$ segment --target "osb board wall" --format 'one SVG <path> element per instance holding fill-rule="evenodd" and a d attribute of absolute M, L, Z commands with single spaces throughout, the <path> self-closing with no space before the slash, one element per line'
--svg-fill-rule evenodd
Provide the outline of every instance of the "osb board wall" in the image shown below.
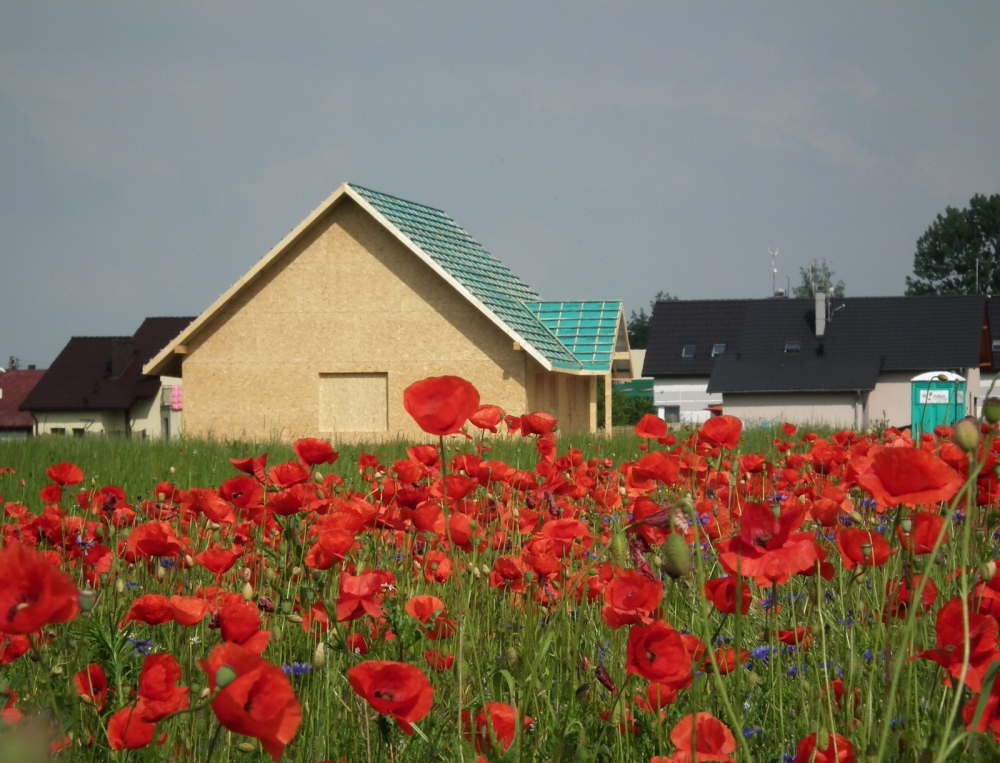
<path fill-rule="evenodd" d="M 532 411 L 546 411 L 559 420 L 559 431 L 570 433 L 597 432 L 596 377 L 590 376 L 582 376 L 548 371 L 529 357 L 527 374 L 528 406 Z"/>
<path fill-rule="evenodd" d="M 402 405 L 402 392 L 413 380 L 450 373 L 470 380 L 479 390 L 483 400 L 516 414 L 530 410 L 525 388 L 526 353 L 514 350 L 512 340 L 350 199 L 346 199 L 325 215 L 289 252 L 231 302 L 204 330 L 191 339 L 183 364 L 186 433 L 198 436 L 262 438 L 316 436 L 354 440 L 422 436 Z M 327 408 L 321 417 L 321 380 L 343 375 L 385 375 L 385 426 L 381 429 L 336 429 L 337 417 Z M 344 413 L 346 422 L 363 420 L 379 390 L 361 383 L 359 411 Z"/>

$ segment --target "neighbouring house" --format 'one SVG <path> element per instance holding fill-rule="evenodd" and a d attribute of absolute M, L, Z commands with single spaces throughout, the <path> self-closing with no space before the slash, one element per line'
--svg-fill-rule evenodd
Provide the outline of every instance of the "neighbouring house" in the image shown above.
<path fill-rule="evenodd" d="M 45 374 L 45 370 L 37 370 L 32 366 L 25 370 L 16 369 L 0 370 L 0 439 L 25 439 L 33 434 L 34 424 L 31 414 L 19 409 L 20 405 Z"/>
<path fill-rule="evenodd" d="M 111 337 L 73 337 L 57 357 L 43 377 L 19 406 L 33 418 L 35 434 L 83 436 L 101 434 L 113 436 L 152 438 L 171 438 L 182 432 L 183 392 L 180 379 L 166 375 L 151 377 L 143 374 L 143 365 L 192 322 L 193 317 L 146 318 L 133 336 Z"/>
<path fill-rule="evenodd" d="M 597 431 L 597 377 L 606 377 L 606 415 L 610 421 L 610 381 L 632 376 L 624 311 L 620 302 L 545 302 L 442 211 L 349 184 L 343 184 L 222 296 L 145 366 L 146 374 L 181 376 L 185 395 L 185 431 L 190 435 L 260 439 L 312 436 L 358 441 L 421 435 L 402 405 L 402 392 L 408 385 L 427 376 L 456 375 L 468 379 L 479 389 L 483 402 L 498 405 L 511 414 L 542 410 L 558 418 L 562 432 Z"/>
<path fill-rule="evenodd" d="M 668 422 L 703 423 L 711 414 L 710 408 L 722 405 L 722 393 L 708 393 L 708 386 L 717 358 L 724 354 L 738 352 L 745 311 L 753 300 L 670 300 L 656 303 L 652 314 L 648 344 L 642 368 L 642 376 L 652 378 L 653 400 L 658 416 Z"/>
<path fill-rule="evenodd" d="M 681 406 L 681 420 L 690 420 L 683 407 L 723 405 L 724 412 L 751 423 L 784 421 L 865 428 L 881 423 L 900 427 L 911 424 L 913 380 L 930 372 L 949 372 L 963 377 L 968 393 L 956 392 L 965 411 L 976 414 L 987 384 L 981 380 L 996 369 L 1000 348 L 990 337 L 1000 335 L 1000 301 L 979 295 L 950 296 L 829 298 L 820 292 L 814 300 L 791 299 L 731 300 L 658 303 L 654 311 L 644 372 L 655 377 L 654 390 L 661 390 L 656 404 Z"/>

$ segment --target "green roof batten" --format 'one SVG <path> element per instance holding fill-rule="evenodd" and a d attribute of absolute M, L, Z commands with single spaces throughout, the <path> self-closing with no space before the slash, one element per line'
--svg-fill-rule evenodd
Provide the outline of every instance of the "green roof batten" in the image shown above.
<path fill-rule="evenodd" d="M 557 369 L 609 372 L 612 363 L 621 302 L 541 302 L 538 295 L 519 279 L 443 211 L 361 187 L 352 183 L 350 187 L 406 237 L 504 323 L 533 347 Z"/>

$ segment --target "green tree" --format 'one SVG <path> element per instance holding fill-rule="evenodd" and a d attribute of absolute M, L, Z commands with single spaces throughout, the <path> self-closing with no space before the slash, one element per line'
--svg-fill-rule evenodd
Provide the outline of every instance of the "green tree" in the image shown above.
<path fill-rule="evenodd" d="M 650 311 L 648 315 L 643 307 L 638 314 L 633 310 L 627 324 L 629 341 L 631 349 L 643 349 L 647 348 L 651 318 L 656 303 L 660 301 L 675 301 L 679 299 L 664 291 L 659 291 L 650 302 Z"/>
<path fill-rule="evenodd" d="M 655 414 L 656 410 L 651 398 L 633 397 L 628 396 L 618 391 L 617 385 L 612 384 L 612 426 L 634 426 L 646 414 Z M 605 397 L 604 392 L 605 377 L 599 376 L 597 380 L 597 422 L 600 429 L 604 428 Z"/>
<path fill-rule="evenodd" d="M 829 296 L 840 297 L 845 296 L 845 282 L 841 280 L 834 284 L 833 279 L 834 274 L 828 266 L 825 259 L 819 260 L 815 259 L 805 268 L 800 267 L 801 284 L 793 288 L 793 294 L 794 298 L 813 298 L 816 291 L 825 291 Z"/>
<path fill-rule="evenodd" d="M 945 294 L 1000 293 L 1000 209 L 1000 193 L 987 197 L 976 193 L 966 209 L 946 208 L 944 215 L 939 214 L 934 222 L 918 240 L 913 269 L 915 277 L 906 277 L 907 295 Z"/>

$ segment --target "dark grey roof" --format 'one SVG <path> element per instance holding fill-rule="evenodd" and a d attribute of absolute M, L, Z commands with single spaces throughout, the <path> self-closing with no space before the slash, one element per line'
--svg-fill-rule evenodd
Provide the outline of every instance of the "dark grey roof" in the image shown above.
<path fill-rule="evenodd" d="M 725 344 L 727 353 L 738 352 L 745 311 L 756 300 L 697 300 L 687 301 L 674 300 L 655 303 L 651 320 L 650 331 L 642 373 L 644 377 L 710 376 L 715 362 L 711 354 L 714 344 Z M 694 357 L 682 358 L 683 346 L 692 344 L 696 347 Z"/>
<path fill-rule="evenodd" d="M 978 295 L 953 296 L 840 298 L 831 301 L 832 314 L 822 338 L 815 335 L 814 300 L 778 299 L 721 302 L 659 303 L 656 308 L 643 375 L 680 377 L 684 359 L 680 357 L 683 344 L 698 343 L 695 362 L 689 365 L 691 375 L 711 375 L 709 392 L 818 391 L 873 389 L 878 371 L 901 371 L 956 370 L 979 366 L 983 347 L 983 325 L 987 312 L 987 297 Z M 709 341 L 727 342 L 726 354 L 711 361 Z M 801 349 L 796 353 L 785 353 L 786 341 L 797 340 Z M 706 325 L 716 315 L 717 327 Z M 716 305 L 714 314 L 706 305 Z"/>

